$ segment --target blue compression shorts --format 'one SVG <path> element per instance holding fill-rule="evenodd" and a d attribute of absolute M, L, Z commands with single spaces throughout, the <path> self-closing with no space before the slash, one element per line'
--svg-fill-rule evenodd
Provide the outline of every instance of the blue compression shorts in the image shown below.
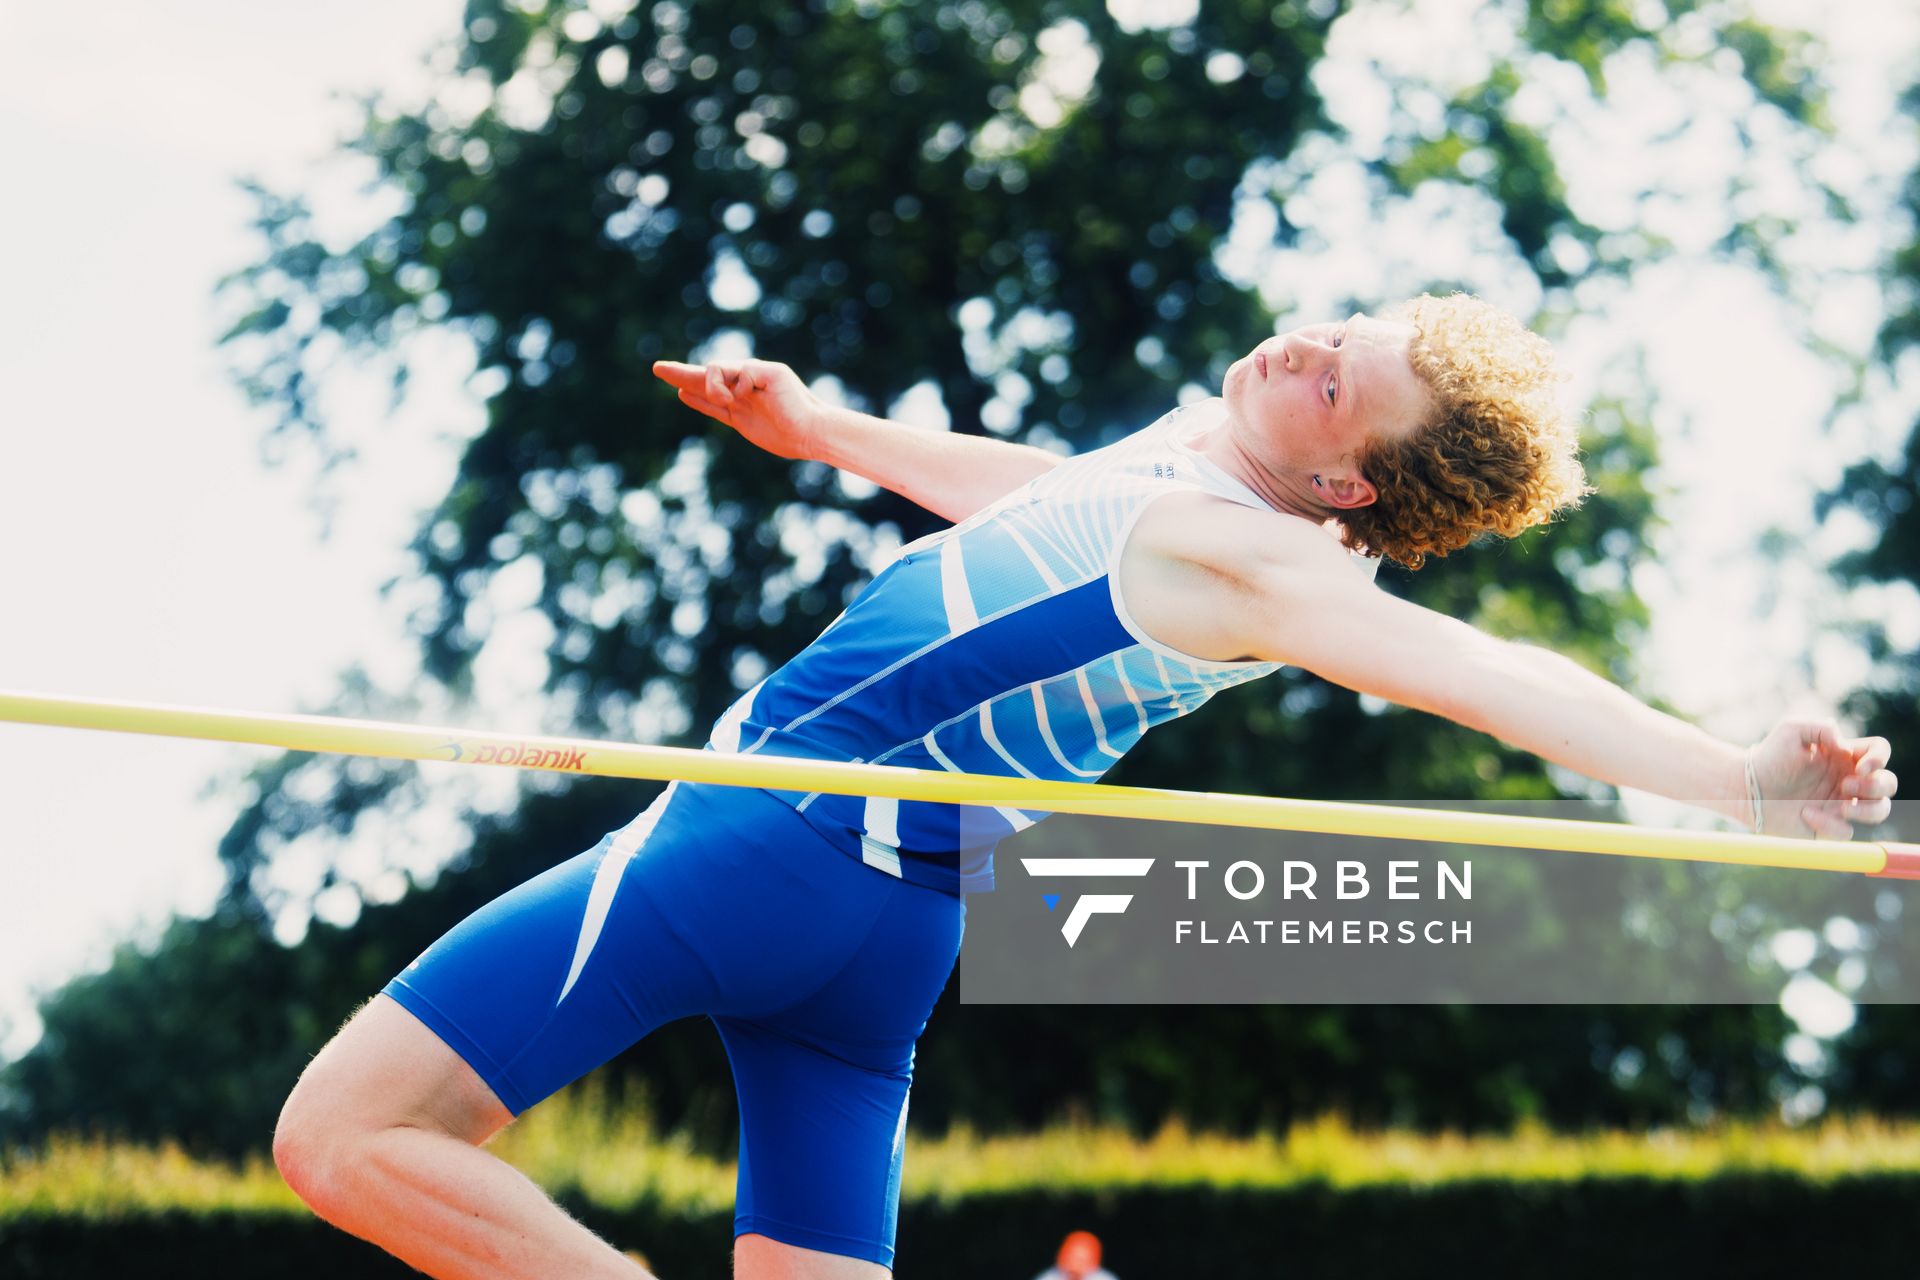
<path fill-rule="evenodd" d="M 963 898 L 892 877 L 843 853 L 779 799 L 757 790 L 675 783 L 627 826 L 478 910 L 428 949 L 383 989 L 458 1053 L 516 1116 L 675 1018 L 707 1014 L 718 1027 L 733 1070 L 741 1120 L 735 1234 L 757 1233 L 796 1246 L 892 1265 L 907 1103 L 917 1039 L 956 959 L 964 920 Z"/>

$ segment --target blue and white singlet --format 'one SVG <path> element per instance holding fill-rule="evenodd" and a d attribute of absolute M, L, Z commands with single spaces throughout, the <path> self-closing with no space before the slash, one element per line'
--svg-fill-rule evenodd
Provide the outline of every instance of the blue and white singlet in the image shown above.
<path fill-rule="evenodd" d="M 1207 661 L 1155 641 L 1133 620 L 1120 593 L 1117 568 L 1129 533 L 1154 497 L 1195 489 L 1267 511 L 1262 498 L 1183 441 L 1225 416 L 1224 400 L 1214 398 L 1183 406 L 1112 445 L 1070 458 L 955 525 L 906 545 L 812 644 L 739 698 L 715 724 L 708 745 L 713 750 L 1082 782 L 1098 780 L 1153 725 L 1192 712 L 1222 689 L 1272 673 L 1279 663 Z M 1047 815 L 1016 809 L 775 791 L 837 847 L 890 874 L 953 893 L 991 888 L 993 845 Z M 1378 562 L 1355 555 L 1370 573 Z"/>

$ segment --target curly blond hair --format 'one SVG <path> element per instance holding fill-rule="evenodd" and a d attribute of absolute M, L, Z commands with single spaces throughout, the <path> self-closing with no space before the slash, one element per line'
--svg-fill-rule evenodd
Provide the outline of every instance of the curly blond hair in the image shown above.
<path fill-rule="evenodd" d="M 1577 503 L 1590 489 L 1579 461 L 1577 425 L 1559 405 L 1556 391 L 1561 379 L 1550 345 L 1504 312 L 1471 295 L 1460 293 L 1444 298 L 1424 295 L 1384 311 L 1381 317 L 1414 325 L 1411 364 L 1428 391 L 1432 408 L 1428 421 L 1400 441 L 1370 440 L 1360 457 L 1361 470 L 1378 492 L 1375 503 L 1340 512 L 1344 542 L 1418 570 L 1428 555 L 1443 556 L 1489 531 L 1509 538 Z"/>

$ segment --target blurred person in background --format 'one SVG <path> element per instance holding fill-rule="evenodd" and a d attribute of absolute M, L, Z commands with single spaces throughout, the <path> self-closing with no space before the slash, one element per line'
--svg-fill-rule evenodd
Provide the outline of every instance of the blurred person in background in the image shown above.
<path fill-rule="evenodd" d="M 1102 1267 L 1102 1247 L 1098 1237 L 1089 1231 L 1077 1230 L 1068 1234 L 1060 1245 L 1054 1265 L 1038 1275 L 1035 1280 L 1118 1280 L 1113 1274 Z"/>

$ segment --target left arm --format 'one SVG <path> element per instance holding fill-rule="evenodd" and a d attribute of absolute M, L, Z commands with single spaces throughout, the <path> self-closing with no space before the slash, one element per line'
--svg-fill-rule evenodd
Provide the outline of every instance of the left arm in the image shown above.
<path fill-rule="evenodd" d="M 1263 656 L 1306 668 L 1337 684 L 1437 714 L 1600 781 L 1657 793 L 1749 823 L 1742 750 L 1687 723 L 1652 709 L 1571 660 L 1550 651 L 1496 638 L 1467 624 L 1403 600 L 1358 580 L 1339 594 L 1337 607 L 1315 609 L 1308 626 L 1278 626 Z M 1285 575 L 1268 584 L 1266 602 L 1274 615 L 1303 616 Z"/>
<path fill-rule="evenodd" d="M 1351 570 L 1344 551 L 1315 529 L 1276 530 L 1261 516 L 1262 537 L 1236 539 L 1240 547 L 1262 547 L 1250 564 L 1213 570 L 1231 581 L 1241 642 L 1254 657 L 1301 666 L 1337 684 L 1446 717 L 1600 781 L 1659 794 L 1714 811 L 1751 827 L 1744 750 L 1646 704 L 1566 657 L 1533 646 L 1507 641 L 1378 589 Z M 1885 738 L 1844 739 L 1829 721 L 1784 721 L 1754 748 L 1769 834 L 1848 838 L 1854 824 L 1884 821 L 1896 787 Z"/>

